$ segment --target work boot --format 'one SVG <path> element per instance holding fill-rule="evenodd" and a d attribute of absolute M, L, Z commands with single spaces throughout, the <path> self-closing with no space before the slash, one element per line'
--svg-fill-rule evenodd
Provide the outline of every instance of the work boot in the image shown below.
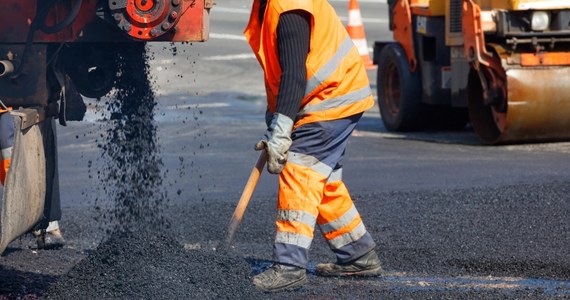
<path fill-rule="evenodd" d="M 58 249 L 64 247 L 65 241 L 63 237 L 57 221 L 51 221 L 47 229 L 37 230 L 33 231 L 33 235 L 35 236 L 37 247 L 37 249 L 43 249 L 47 250 L 54 249 Z"/>
<path fill-rule="evenodd" d="M 316 265 L 316 271 L 317 275 L 324 276 L 380 276 L 382 271 L 380 261 L 375 250 L 373 249 L 357 259 L 347 263 L 324 263 Z"/>
<path fill-rule="evenodd" d="M 299 286 L 307 282 L 306 269 L 294 266 L 279 264 L 275 263 L 272 267 L 260 274 L 255 276 L 253 279 L 253 283 L 258 289 L 269 292 L 273 292 L 291 288 Z"/>

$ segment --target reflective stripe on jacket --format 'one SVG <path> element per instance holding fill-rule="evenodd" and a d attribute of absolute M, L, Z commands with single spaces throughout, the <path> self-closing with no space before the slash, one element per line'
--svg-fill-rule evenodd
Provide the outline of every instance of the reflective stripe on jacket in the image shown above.
<path fill-rule="evenodd" d="M 260 0 L 254 0 L 251 16 L 244 33 L 264 72 L 268 106 L 270 112 L 276 112 L 276 102 L 281 76 L 281 70 L 278 56 L 276 34 L 279 17 L 282 13 L 293 10 L 304 10 L 312 15 L 310 48 L 306 64 L 307 76 L 307 86 L 295 124 L 295 128 L 303 124 L 344 118 L 360 113 L 373 106 L 374 102 L 364 64 L 361 57 L 333 8 L 326 0 L 268 0 L 262 27 L 259 21 Z"/>

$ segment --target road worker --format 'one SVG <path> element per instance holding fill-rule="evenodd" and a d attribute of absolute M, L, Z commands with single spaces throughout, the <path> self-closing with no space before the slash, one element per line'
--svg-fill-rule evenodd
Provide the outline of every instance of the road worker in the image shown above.
<path fill-rule="evenodd" d="M 324 276 L 378 276 L 382 270 L 375 248 L 375 242 L 367 231 L 342 179 L 342 161 L 348 139 L 364 111 L 373 106 L 374 102 L 362 59 L 334 10 L 326 0 L 295 1 L 291 0 L 254 0 L 249 22 L 244 33 L 264 72 L 268 106 L 266 117 L 268 128 L 264 136 L 255 146 L 256 150 L 265 149 L 268 153 L 267 169 L 270 173 L 279 174 L 279 185 L 275 239 L 273 251 L 274 265 L 254 278 L 253 282 L 260 290 L 276 291 L 301 285 L 307 281 L 306 273 L 309 249 L 313 238 L 314 226 L 318 225 L 329 246 L 336 255 L 337 262 L 317 265 L 317 274 Z"/>

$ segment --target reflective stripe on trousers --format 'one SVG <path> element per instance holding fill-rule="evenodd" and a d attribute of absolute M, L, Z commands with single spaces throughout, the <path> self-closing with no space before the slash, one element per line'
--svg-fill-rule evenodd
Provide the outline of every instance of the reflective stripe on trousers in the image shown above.
<path fill-rule="evenodd" d="M 313 237 L 314 228 L 317 223 L 324 237 L 340 262 L 348 261 L 357 258 L 372 249 L 375 245 L 350 197 L 349 193 L 342 180 L 342 161 L 348 139 L 362 114 L 343 119 L 306 124 L 299 127 L 292 134 L 293 144 L 289 151 L 288 162 L 279 177 L 279 193 L 274 250 L 274 260 L 283 263 L 306 267 L 308 262 L 308 253 Z"/>

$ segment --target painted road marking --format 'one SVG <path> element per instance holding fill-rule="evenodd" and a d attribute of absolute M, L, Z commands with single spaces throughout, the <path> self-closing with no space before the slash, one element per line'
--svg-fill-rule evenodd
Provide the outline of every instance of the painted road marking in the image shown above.
<path fill-rule="evenodd" d="M 387 19 L 373 18 L 361 18 L 363 24 L 364 23 L 376 23 L 387 24 L 388 22 L 388 20 Z M 343 16 L 339 16 L 339 19 L 344 22 L 346 22 L 348 21 L 348 17 Z"/>
<path fill-rule="evenodd" d="M 204 60 L 213 61 L 223 61 L 238 60 L 251 59 L 255 59 L 255 55 L 251 53 L 243 53 L 239 54 L 220 55 L 205 57 Z M 209 36 L 210 38 L 215 39 L 234 40 L 247 41 L 243 35 L 231 34 L 210 33 Z"/>
<path fill-rule="evenodd" d="M 225 7 L 215 6 L 212 10 L 212 12 L 218 12 L 216 11 L 232 13 L 246 14 L 250 14 L 250 9 L 238 8 Z"/>
<path fill-rule="evenodd" d="M 223 55 L 212 56 L 203 58 L 205 59 L 203 60 L 216 61 L 222 61 L 239 60 L 250 59 L 254 59 L 256 58 L 254 54 L 250 53 L 245 53 L 241 54 Z"/>
<path fill-rule="evenodd" d="M 513 145 L 501 146 L 507 150 L 520 150 L 530 152 L 541 151 L 548 152 L 563 153 L 567 154 L 570 153 L 570 142 L 558 142 L 554 143 L 547 143 L 529 144 Z"/>
<path fill-rule="evenodd" d="M 161 59 L 159 60 L 154 60 L 152 61 L 156 64 L 171 64 L 175 61 L 172 59 Z"/>
<path fill-rule="evenodd" d="M 544 294 L 551 295 L 570 295 L 570 281 L 555 280 L 549 279 L 539 279 L 515 277 L 498 277 L 488 276 L 484 277 L 478 276 L 448 277 L 423 277 L 407 276 L 404 274 L 396 272 L 386 272 L 385 276 L 383 276 L 381 280 L 386 283 L 392 285 L 398 285 L 412 288 L 416 290 L 453 289 L 470 289 L 493 290 L 499 289 L 506 290 L 534 290 L 538 289 L 542 290 Z"/>
<path fill-rule="evenodd" d="M 242 34 L 230 34 L 210 33 L 209 36 L 209 38 L 219 39 L 234 40 L 241 40 L 246 41 L 245 36 Z"/>
<path fill-rule="evenodd" d="M 408 137 L 410 136 L 401 134 L 386 132 L 378 132 L 359 130 L 355 130 L 355 132 L 353 132 L 353 136 L 364 137 L 375 137 L 386 138 L 399 139 L 403 139 L 410 138 Z"/>

